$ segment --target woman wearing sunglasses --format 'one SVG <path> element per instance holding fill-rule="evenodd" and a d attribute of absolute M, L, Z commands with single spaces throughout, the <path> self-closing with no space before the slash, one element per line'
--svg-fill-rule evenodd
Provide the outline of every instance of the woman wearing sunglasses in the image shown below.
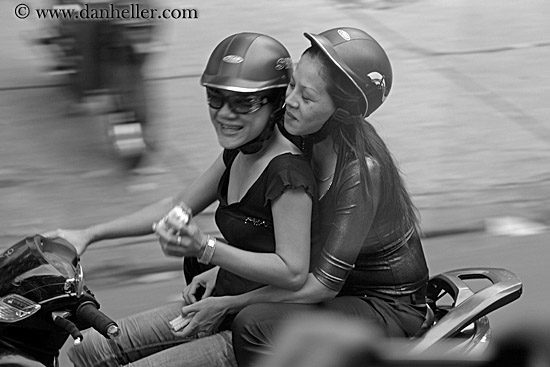
<path fill-rule="evenodd" d="M 306 279 L 309 267 L 311 219 L 316 196 L 316 184 L 309 159 L 296 145 L 285 137 L 276 123 L 282 118 L 285 91 L 290 79 L 292 65 L 288 51 L 277 41 L 270 37 L 254 33 L 241 33 L 226 38 L 212 52 L 200 82 L 205 87 L 210 117 L 223 152 L 199 178 L 176 197 L 163 200 L 136 213 L 79 231 L 59 230 L 49 235 L 66 238 L 76 246 L 80 255 L 92 243 L 104 239 L 151 234 L 152 226 L 177 204 L 192 213 L 199 213 L 216 200 L 220 202 L 214 218 L 224 239 L 216 239 L 202 233 L 193 219 L 174 233 L 160 225 L 155 226 L 165 252 L 172 255 L 198 259 L 201 271 L 212 268 L 194 279 L 193 286 L 215 281 L 212 294 L 218 296 L 241 294 L 268 284 L 291 290 L 301 289 Z M 233 316 L 224 314 L 211 325 L 201 325 L 203 333 L 189 337 L 195 321 L 178 333 L 172 329 L 171 321 L 181 316 L 181 308 L 187 303 L 183 300 L 119 320 L 121 335 L 116 341 L 108 341 L 93 330 L 87 330 L 82 343 L 69 349 L 69 357 L 76 366 L 114 366 L 130 364 L 134 366 L 190 366 L 235 365 L 229 329 Z M 195 289 L 187 288 L 186 299 L 195 298 Z"/>

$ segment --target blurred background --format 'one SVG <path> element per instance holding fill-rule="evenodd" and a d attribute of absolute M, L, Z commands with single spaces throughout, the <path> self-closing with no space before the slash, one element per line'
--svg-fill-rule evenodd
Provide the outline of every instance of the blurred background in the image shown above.
<path fill-rule="evenodd" d="M 543 0 L 486 0 L 482 2 L 471 0 L 332 0 L 274 1 L 260 0 L 189 2 L 160 0 L 150 2 L 157 9 L 195 9 L 197 16 L 184 19 L 165 19 L 155 22 L 154 44 L 143 67 L 148 114 L 147 138 L 153 147 L 135 169 L 126 168 L 112 149 L 106 135 L 105 119 L 88 103 L 85 110 L 76 109 L 65 78 L 46 72 L 56 65 L 46 47 L 33 42 L 57 21 L 40 19 L 32 12 L 27 19 L 18 19 L 14 12 L 21 0 L 3 0 L 0 5 L 0 221 L 0 251 L 24 236 L 58 228 L 78 228 L 129 213 L 185 187 L 221 152 L 207 114 L 204 91 L 198 81 L 209 54 L 218 42 L 230 34 L 243 31 L 265 32 L 286 44 L 296 62 L 308 43 L 302 32 L 319 32 L 337 26 L 360 27 L 374 36 L 385 48 L 394 67 L 394 84 L 389 99 L 370 119 L 393 151 L 421 215 L 426 254 L 432 274 L 460 267 L 481 266 L 504 267 L 518 274 L 524 283 L 524 296 L 490 317 L 495 334 L 544 314 L 544 306 L 550 299 L 548 275 L 550 208 L 550 70 L 550 2 Z M 179 297 L 183 282 L 180 259 L 165 258 L 153 237 L 102 242 L 91 247 L 83 258 L 85 275 L 107 314 L 120 317 Z M 198 217 L 206 231 L 216 233 L 212 220 L 213 207 Z M 24 2 L 32 9 L 47 7 L 52 4 L 37 0 Z"/>

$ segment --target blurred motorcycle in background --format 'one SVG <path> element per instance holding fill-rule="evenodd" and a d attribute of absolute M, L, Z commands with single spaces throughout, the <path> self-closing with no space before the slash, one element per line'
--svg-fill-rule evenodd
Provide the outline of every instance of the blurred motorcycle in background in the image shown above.
<path fill-rule="evenodd" d="M 147 150 L 145 131 L 148 121 L 146 89 L 143 70 L 146 61 L 154 46 L 153 36 L 155 25 L 152 19 L 133 19 L 129 17 L 122 17 L 121 14 L 130 14 L 131 7 L 137 4 L 146 9 L 148 0 L 129 1 L 125 0 L 100 1 L 56 0 L 51 8 L 58 13 L 46 35 L 35 39 L 35 43 L 46 45 L 53 56 L 53 65 L 48 72 L 64 77 L 69 88 L 76 101 L 75 106 L 84 105 L 91 100 L 103 100 L 105 107 L 96 113 L 102 116 L 106 126 L 107 138 L 115 153 L 129 169 L 135 168 L 141 161 Z"/>

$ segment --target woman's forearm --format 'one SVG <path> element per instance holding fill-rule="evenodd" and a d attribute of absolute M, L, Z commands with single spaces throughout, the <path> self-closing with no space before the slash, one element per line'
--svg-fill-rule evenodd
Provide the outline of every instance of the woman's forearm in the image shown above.
<path fill-rule="evenodd" d="M 86 230 L 91 238 L 91 242 L 95 242 L 108 239 L 146 235 L 152 233 L 152 227 L 153 223 L 159 220 L 170 210 L 173 205 L 173 198 L 166 198 L 160 201 L 131 214 L 117 218 L 111 221 L 90 226 Z"/>
<path fill-rule="evenodd" d="M 163 199 L 138 211 L 128 215 L 120 217 L 111 221 L 92 226 L 86 229 L 93 243 L 102 240 L 151 234 L 153 231 L 151 226 L 169 212 L 172 207 L 182 201 L 192 210 L 193 214 L 197 214 L 201 212 L 216 199 L 216 192 L 218 183 L 225 168 L 221 154 L 206 171 L 197 179 L 176 196 Z"/>
<path fill-rule="evenodd" d="M 295 290 L 299 290 L 304 284 L 306 280 L 307 270 L 309 264 L 305 262 L 299 266 L 290 266 L 278 253 L 258 253 L 242 250 L 234 247 L 221 240 L 217 242 L 215 253 L 216 258 L 211 262 L 227 270 L 244 278 L 263 284 L 268 284 L 286 289 Z M 302 257 L 306 259 L 309 253 L 305 253 Z M 299 254 L 296 254 L 297 259 Z M 300 268 L 305 270 L 300 271 Z"/>
<path fill-rule="evenodd" d="M 334 298 L 337 294 L 337 292 L 330 290 L 318 281 L 312 273 L 309 273 L 305 284 L 299 291 L 292 291 L 272 286 L 267 286 L 239 295 L 226 297 L 226 306 L 230 313 L 237 313 L 246 306 L 257 303 L 270 302 L 295 303 L 317 303 L 325 300 Z"/>

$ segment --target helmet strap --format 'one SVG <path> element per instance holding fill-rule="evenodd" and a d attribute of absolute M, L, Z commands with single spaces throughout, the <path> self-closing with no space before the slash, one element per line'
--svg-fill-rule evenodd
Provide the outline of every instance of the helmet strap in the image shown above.
<path fill-rule="evenodd" d="M 283 117 L 284 113 L 284 108 L 280 107 L 271 113 L 268 122 L 266 126 L 258 136 L 252 140 L 244 144 L 237 148 L 241 152 L 244 154 L 253 154 L 259 152 L 263 148 L 264 142 L 270 139 L 273 133 L 274 127 L 277 121 Z"/>
<path fill-rule="evenodd" d="M 324 124 L 319 131 L 315 132 L 315 133 L 304 136 L 305 141 L 310 144 L 314 144 L 320 142 L 324 140 L 331 134 L 336 131 L 339 126 L 344 125 L 349 125 L 354 123 L 353 115 L 346 110 L 342 108 L 338 107 Z"/>
<path fill-rule="evenodd" d="M 260 134 L 255 138 L 237 148 L 241 152 L 244 154 L 253 154 L 259 152 L 263 147 L 265 142 L 270 139 L 273 133 L 274 128 L 277 123 L 282 120 L 285 112 L 284 103 L 284 95 L 285 89 L 281 88 L 274 92 L 274 94 L 272 97 L 275 102 L 276 107 L 271 113 L 268 120 L 267 124 Z"/>

